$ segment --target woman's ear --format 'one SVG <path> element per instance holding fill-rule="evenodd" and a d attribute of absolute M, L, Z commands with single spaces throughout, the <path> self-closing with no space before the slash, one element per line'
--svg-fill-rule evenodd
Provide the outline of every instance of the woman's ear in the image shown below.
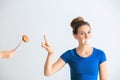
<path fill-rule="evenodd" d="M 74 38 L 77 39 L 77 35 L 75 34 L 73 34 Z"/>

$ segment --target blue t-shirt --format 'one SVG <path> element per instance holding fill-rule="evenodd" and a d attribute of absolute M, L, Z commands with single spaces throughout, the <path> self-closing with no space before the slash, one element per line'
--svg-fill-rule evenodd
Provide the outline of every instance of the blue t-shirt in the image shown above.
<path fill-rule="evenodd" d="M 68 50 L 59 57 L 64 61 L 64 62 L 69 64 L 70 68 L 71 76 L 71 80 L 97 80 L 99 68 L 99 66 L 102 62 L 106 61 L 106 57 L 104 52 L 103 51 L 99 49 L 93 48 L 93 51 L 91 55 L 87 57 L 84 58 L 77 54 L 76 49 L 75 47 L 74 49 L 70 50 Z"/>

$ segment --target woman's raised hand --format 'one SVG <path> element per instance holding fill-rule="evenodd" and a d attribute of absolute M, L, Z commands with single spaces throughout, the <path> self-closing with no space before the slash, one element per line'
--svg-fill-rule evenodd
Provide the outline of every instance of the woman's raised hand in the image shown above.
<path fill-rule="evenodd" d="M 44 35 L 43 38 L 44 38 L 44 42 L 41 43 L 41 46 L 47 50 L 48 54 L 53 54 L 54 52 L 53 48 L 52 47 L 49 43 L 46 37 L 46 35 Z"/>

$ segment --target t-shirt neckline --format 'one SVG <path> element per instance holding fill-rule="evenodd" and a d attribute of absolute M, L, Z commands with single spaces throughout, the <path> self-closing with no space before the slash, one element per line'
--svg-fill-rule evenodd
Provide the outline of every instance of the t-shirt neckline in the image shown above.
<path fill-rule="evenodd" d="M 75 56 L 76 54 L 79 58 L 80 57 L 84 59 L 91 58 L 89 57 L 93 56 L 95 49 L 93 46 L 93 51 L 92 52 L 89 56 L 85 57 L 80 56 L 77 52 L 75 47 L 74 49 L 75 53 Z"/>

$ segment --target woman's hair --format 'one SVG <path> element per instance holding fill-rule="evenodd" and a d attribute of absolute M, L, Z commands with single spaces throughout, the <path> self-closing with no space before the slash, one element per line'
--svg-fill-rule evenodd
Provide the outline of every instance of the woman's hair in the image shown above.
<path fill-rule="evenodd" d="M 90 28 L 90 24 L 88 22 L 84 21 L 85 20 L 81 17 L 76 17 L 78 18 L 73 19 L 71 23 L 71 26 L 73 30 L 73 34 L 77 34 L 78 32 L 78 28 L 84 25 L 88 25 Z"/>

